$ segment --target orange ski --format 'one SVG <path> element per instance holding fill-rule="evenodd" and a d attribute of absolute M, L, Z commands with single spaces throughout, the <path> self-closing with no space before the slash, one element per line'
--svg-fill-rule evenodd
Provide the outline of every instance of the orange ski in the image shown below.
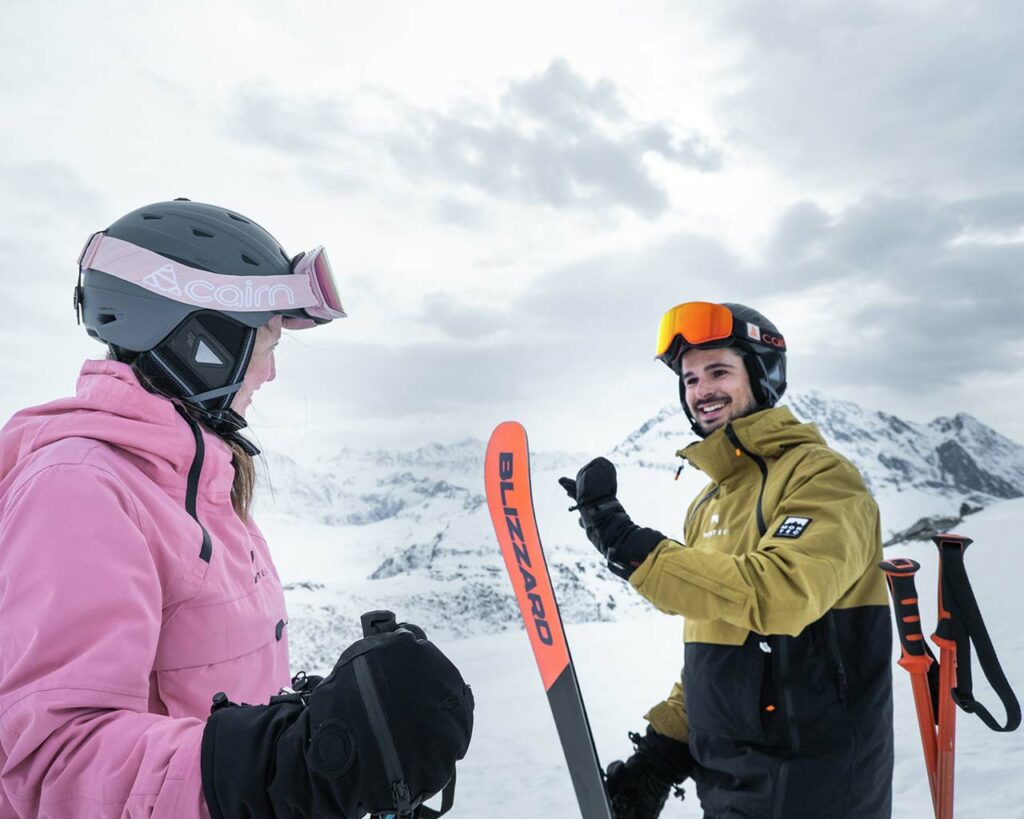
<path fill-rule="evenodd" d="M 528 445 L 525 429 L 517 422 L 504 422 L 495 429 L 488 444 L 485 462 L 485 485 L 489 511 L 547 695 L 583 819 L 612 819 L 601 769 L 546 563 L 534 515 L 530 478 Z"/>

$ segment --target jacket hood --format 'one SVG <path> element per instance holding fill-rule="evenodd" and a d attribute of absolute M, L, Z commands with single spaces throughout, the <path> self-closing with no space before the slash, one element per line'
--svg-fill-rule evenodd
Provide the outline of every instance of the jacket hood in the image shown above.
<path fill-rule="evenodd" d="M 83 364 L 76 386 L 76 395 L 26 409 L 15 414 L 0 432 L 0 480 L 9 473 L 15 465 L 43 448 L 61 440 L 79 438 L 101 442 L 121 451 L 154 481 L 163 485 L 180 486 L 185 482 L 196 453 L 196 441 L 190 428 L 169 399 L 146 391 L 139 383 L 130 366 L 111 360 L 89 360 Z M 203 464 L 203 483 L 208 491 L 229 491 L 233 475 L 230 449 L 219 438 L 203 429 L 205 452 Z"/>
<path fill-rule="evenodd" d="M 717 483 L 741 465 L 750 464 L 749 458 L 737 459 L 737 445 L 729 438 L 729 428 L 744 449 L 753 454 L 765 458 L 777 458 L 785 451 L 795 446 L 806 444 L 826 444 L 815 425 L 799 422 L 786 405 L 760 411 L 733 421 L 725 427 L 719 428 L 706 438 L 679 451 L 677 455 L 686 459 Z"/>

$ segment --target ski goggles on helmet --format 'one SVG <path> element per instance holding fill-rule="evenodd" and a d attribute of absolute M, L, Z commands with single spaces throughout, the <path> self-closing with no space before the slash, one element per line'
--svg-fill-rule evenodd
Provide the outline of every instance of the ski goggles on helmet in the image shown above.
<path fill-rule="evenodd" d="M 316 297 L 316 304 L 303 308 L 310 318 L 325 321 L 346 317 L 334 274 L 325 248 L 321 245 L 293 259 L 292 264 L 293 275 L 306 277 L 310 283 L 310 288 Z"/>
<path fill-rule="evenodd" d="M 656 358 L 667 362 L 666 357 L 678 352 L 676 342 L 680 338 L 687 347 L 700 346 L 732 338 L 733 334 L 734 317 L 728 308 L 720 304 L 701 302 L 689 302 L 674 306 L 664 314 L 659 325 Z"/>
<path fill-rule="evenodd" d="M 90 238 L 79 260 L 80 273 L 92 269 L 129 282 L 165 298 L 202 308 L 224 312 L 269 312 L 283 314 L 285 328 L 300 329 L 346 317 L 330 262 L 322 245 L 298 256 L 291 261 L 292 273 L 287 275 L 242 276 L 218 274 L 186 265 L 136 245 L 98 232 Z"/>
<path fill-rule="evenodd" d="M 785 341 L 779 336 L 765 333 L 761 327 L 749 322 L 737 320 L 730 309 L 722 304 L 703 302 L 688 302 L 674 306 L 664 314 L 659 325 L 656 358 L 678 371 L 678 358 L 687 350 L 694 347 L 708 348 L 730 346 L 735 342 L 763 345 L 785 352 Z"/>

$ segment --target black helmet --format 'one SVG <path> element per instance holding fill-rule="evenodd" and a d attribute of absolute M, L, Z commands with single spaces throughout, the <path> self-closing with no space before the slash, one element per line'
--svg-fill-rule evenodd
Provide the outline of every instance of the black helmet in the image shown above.
<path fill-rule="evenodd" d="M 80 259 L 80 279 L 75 291 L 75 308 L 89 335 L 108 344 L 116 359 L 134 364 L 169 394 L 191 403 L 214 432 L 237 431 L 245 422 L 229 408 L 251 358 L 256 331 L 277 315 L 284 316 L 286 328 L 309 327 L 344 315 L 325 253 L 321 247 L 292 260 L 273 236 L 252 220 L 222 207 L 179 199 L 150 205 L 127 214 L 90 239 Z"/>
<path fill-rule="evenodd" d="M 663 316 L 659 330 L 657 357 L 680 376 L 680 400 L 695 432 L 701 434 L 685 400 L 685 389 L 681 377 L 682 356 L 690 349 L 736 348 L 743 358 L 749 377 L 752 393 L 759 409 L 771 408 L 780 400 L 786 388 L 786 345 L 783 337 L 775 325 L 759 312 L 742 304 L 726 303 L 689 302 L 674 306 Z"/>

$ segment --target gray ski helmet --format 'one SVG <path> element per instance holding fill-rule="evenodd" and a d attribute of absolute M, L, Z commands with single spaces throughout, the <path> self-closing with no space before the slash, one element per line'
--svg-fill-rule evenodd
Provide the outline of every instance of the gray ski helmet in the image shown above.
<path fill-rule="evenodd" d="M 107 236 L 128 242 L 189 266 L 221 274 L 248 278 L 291 274 L 291 261 L 277 240 L 255 222 L 228 209 L 182 199 L 142 207 L 118 219 L 105 232 Z M 124 349 L 139 352 L 152 349 L 186 317 L 202 308 L 163 297 L 151 291 L 97 270 L 84 269 L 81 302 L 82 320 L 90 336 Z M 249 327 L 257 328 L 266 324 L 276 314 L 300 316 L 302 311 L 237 312 L 221 310 L 223 314 Z"/>
<path fill-rule="evenodd" d="M 703 343 L 690 344 L 681 335 L 677 336 L 668 353 L 660 357 L 680 378 L 679 383 L 680 401 L 694 431 L 702 435 L 685 399 L 685 388 L 681 375 L 682 357 L 688 349 L 735 348 L 743 358 L 748 375 L 753 396 L 760 410 L 775 406 L 786 390 L 786 346 L 784 338 L 775 325 L 757 310 L 738 303 L 721 303 L 733 316 L 732 333 L 726 337 Z"/>
<path fill-rule="evenodd" d="M 89 335 L 108 344 L 118 360 L 133 361 L 160 380 L 162 388 L 204 410 L 225 410 L 239 387 L 252 352 L 256 329 L 268 323 L 274 315 L 304 317 L 302 309 L 276 310 L 262 312 L 210 309 L 182 302 L 101 271 L 82 266 L 76 294 L 76 307 Z M 172 262 L 222 275 L 252 278 L 292 274 L 292 262 L 279 243 L 265 229 L 246 217 L 222 207 L 179 199 L 143 207 L 116 220 L 103 234 L 157 254 Z M 162 289 L 172 295 L 177 287 L 173 268 Z M 167 275 L 156 269 L 150 276 Z"/>

